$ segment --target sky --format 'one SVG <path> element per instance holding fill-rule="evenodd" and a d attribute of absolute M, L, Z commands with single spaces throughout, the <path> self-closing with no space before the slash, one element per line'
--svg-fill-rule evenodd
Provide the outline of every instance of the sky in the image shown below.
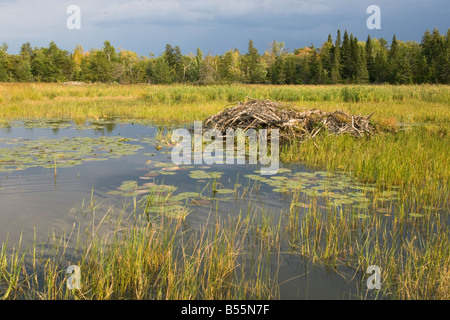
<path fill-rule="evenodd" d="M 173 46 L 179 46 L 183 54 L 195 53 L 198 47 L 206 54 L 222 54 L 231 49 L 237 48 L 243 53 L 247 52 L 249 39 L 252 39 L 260 54 L 269 49 L 273 41 L 284 42 L 287 50 L 292 50 L 313 44 L 319 48 L 331 33 L 334 41 L 338 29 L 352 33 L 360 40 L 365 41 L 369 33 L 372 38 L 384 38 L 390 42 L 395 33 L 398 40 L 420 42 L 425 30 L 439 29 L 441 34 L 445 34 L 450 26 L 450 0 L 444 0 L 303 0 L 133 0 L 129 1 L 117 0 L 42 0 L 38 1 L 24 0 L 0 0 L 0 43 L 6 42 L 10 54 L 18 53 L 23 43 L 30 42 L 32 47 L 47 47 L 52 40 L 61 48 L 71 52 L 78 43 L 87 51 L 94 48 L 101 48 L 106 39 L 116 48 L 134 51 L 140 55 L 147 56 L 151 53 L 158 55 L 163 52 L 167 43 Z M 369 29 L 366 22 L 374 12 L 367 13 L 367 8 L 371 5 L 377 5 L 380 10 L 380 29 Z M 69 29 L 66 21 L 73 22 L 73 11 L 66 12 L 71 4 L 79 7 L 79 29 Z"/>

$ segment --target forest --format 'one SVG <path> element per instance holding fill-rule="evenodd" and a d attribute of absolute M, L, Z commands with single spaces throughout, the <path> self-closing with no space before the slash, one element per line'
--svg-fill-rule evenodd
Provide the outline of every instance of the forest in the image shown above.
<path fill-rule="evenodd" d="M 386 40 L 368 37 L 365 41 L 360 41 L 351 33 L 338 31 L 334 40 L 330 33 L 327 40 L 319 48 L 313 45 L 291 50 L 286 49 L 283 42 L 273 41 L 271 47 L 262 54 L 255 48 L 253 40 L 249 40 L 247 53 L 243 53 L 236 49 L 232 49 L 221 55 L 204 54 L 199 47 L 195 53 L 183 55 L 179 46 L 166 45 L 164 52 L 158 56 L 152 53 L 147 56 L 140 56 L 136 52 L 114 47 L 109 41 L 105 41 L 102 48 L 86 51 L 80 44 L 71 52 L 60 49 L 53 41 L 47 47 L 33 48 L 29 42 L 22 44 L 19 54 L 8 54 L 8 46 L 4 42 L 0 47 L 0 82 L 69 82 L 69 81 L 130 84 L 139 83 L 162 84 L 182 83 L 197 84 L 220 84 L 237 83 L 260 84 L 373 84 L 387 83 L 396 84 L 450 83 L 450 28 L 444 36 L 436 28 L 432 31 L 426 30 L 420 43 L 413 41 L 400 41 L 394 35 L 390 43 Z"/>

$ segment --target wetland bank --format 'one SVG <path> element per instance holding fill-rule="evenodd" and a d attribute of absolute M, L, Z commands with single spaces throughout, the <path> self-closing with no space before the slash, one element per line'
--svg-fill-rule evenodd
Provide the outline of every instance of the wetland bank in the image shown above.
<path fill-rule="evenodd" d="M 21 84 L 0 84 L 0 190 L 1 210 L 0 294 L 5 299 L 409 299 L 448 299 L 450 295 L 449 190 L 449 131 L 450 91 L 448 86 L 274 86 L 252 85 L 194 86 L 103 85 Z M 174 129 L 187 127 L 249 98 L 285 102 L 302 111 L 316 109 L 366 115 L 375 112 L 371 119 L 380 132 L 370 137 L 359 138 L 322 133 L 303 143 L 293 141 L 280 147 L 280 168 L 275 176 L 263 176 L 257 164 L 176 165 L 169 159 L 173 144 L 171 133 Z M 368 290 L 366 269 L 372 265 L 380 266 L 381 290 Z M 81 271 L 81 289 L 67 290 L 68 265 L 78 265 Z"/>

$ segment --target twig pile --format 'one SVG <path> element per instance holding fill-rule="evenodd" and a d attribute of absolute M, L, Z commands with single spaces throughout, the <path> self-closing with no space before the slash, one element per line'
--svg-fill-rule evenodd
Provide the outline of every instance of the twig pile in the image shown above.
<path fill-rule="evenodd" d="M 279 103 L 268 100 L 261 100 L 253 99 L 245 103 L 240 103 L 236 106 L 224 109 L 204 121 L 205 128 L 217 129 L 225 135 L 228 128 L 236 129 L 240 128 L 245 131 L 249 129 L 268 129 L 269 134 L 271 129 L 279 129 L 280 136 L 280 140 L 285 140 L 296 139 L 305 140 L 313 138 L 322 130 L 327 130 L 332 133 L 337 134 L 349 134 L 356 137 L 361 137 L 374 134 L 375 129 L 369 120 L 372 115 L 367 116 L 349 115 L 342 111 L 328 112 L 317 110 L 306 111 L 302 112 L 291 109 Z"/>

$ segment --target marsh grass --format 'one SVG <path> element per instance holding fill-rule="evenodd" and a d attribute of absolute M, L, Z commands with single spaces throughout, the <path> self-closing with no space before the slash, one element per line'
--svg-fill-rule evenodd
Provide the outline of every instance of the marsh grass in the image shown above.
<path fill-rule="evenodd" d="M 2 83 L 0 87 L 0 119 L 37 118 L 59 118 L 82 119 L 115 117 L 119 116 L 131 119 L 148 119 L 161 122 L 182 122 L 202 120 L 225 107 L 235 105 L 250 97 L 260 99 L 269 99 L 296 105 L 301 108 L 342 109 L 368 115 L 377 109 L 374 118 L 385 117 L 394 117 L 401 122 L 408 122 L 409 110 L 415 109 L 413 121 L 419 122 L 429 119 L 436 119 L 438 115 L 436 111 L 445 109 L 450 99 L 448 86 L 417 85 L 413 86 L 392 86 L 388 85 L 372 86 L 289 86 L 237 85 L 201 86 L 185 85 L 96 85 L 74 86 L 59 84 L 46 84 L 32 83 L 28 84 Z"/>
<path fill-rule="evenodd" d="M 235 105 L 248 97 L 286 102 L 304 109 L 341 110 L 354 114 L 368 115 L 375 111 L 372 120 L 380 129 L 380 134 L 369 138 L 357 139 L 346 136 L 318 135 L 314 141 L 293 141 L 280 150 L 281 161 L 301 162 L 310 167 L 335 172 L 344 172 L 356 180 L 377 185 L 373 197 L 375 205 L 369 210 L 353 209 L 349 206 L 323 208 L 316 198 L 311 198 L 306 209 L 293 205 L 299 197 L 294 192 L 290 208 L 283 222 L 273 221 L 268 210 L 250 203 L 247 212 L 236 213 L 228 221 L 211 212 L 210 221 L 214 227 L 191 231 L 180 218 L 156 215 L 150 221 L 136 202 L 118 213 L 109 212 L 102 224 L 109 223 L 110 231 L 99 233 L 99 220 L 86 229 L 78 227 L 44 247 L 35 243 L 30 250 L 19 244 L 9 251 L 4 243 L 0 255 L 0 286 L 3 298 L 62 299 L 96 299 L 129 298 L 172 299 L 277 298 L 276 270 L 271 269 L 269 261 L 278 254 L 284 235 L 292 251 L 309 259 L 314 263 L 336 266 L 342 265 L 354 269 L 354 277 L 361 279 L 361 298 L 366 298 L 365 271 L 368 265 L 379 265 L 382 271 L 382 288 L 379 297 L 395 299 L 450 299 L 449 181 L 450 159 L 449 111 L 450 91 L 448 86 L 256 86 L 244 85 L 214 86 L 154 86 L 140 85 L 126 86 L 104 85 L 68 86 L 56 84 L 0 84 L 0 122 L 6 126 L 11 119 L 68 117 L 76 120 L 118 116 L 132 119 L 141 118 L 163 123 L 202 120 L 228 105 Z M 81 291 L 69 292 L 65 286 L 65 269 L 71 263 L 81 265 L 83 272 Z M 259 191 L 260 182 L 256 181 L 242 190 L 235 189 L 235 196 L 243 198 Z M 384 201 L 383 191 L 394 187 L 399 191 L 394 201 Z M 68 239 L 76 237 L 76 245 L 70 261 L 66 258 L 69 246 Z M 163 141 L 171 135 L 162 130 L 158 137 Z M 97 207 L 93 204 L 86 212 L 93 214 Z"/>
<path fill-rule="evenodd" d="M 448 186 L 450 150 L 446 147 L 450 144 L 450 137 L 446 136 L 442 137 L 437 136 L 425 128 L 413 128 L 410 132 L 402 132 L 396 135 L 382 135 L 367 139 L 358 140 L 348 137 L 323 136 L 315 141 L 292 145 L 283 149 L 280 156 L 285 159 L 292 161 L 302 161 L 312 167 L 325 168 L 330 171 L 340 171 L 345 172 L 365 182 L 375 183 L 381 188 L 394 185 L 399 187 L 403 195 L 408 195 L 410 203 L 419 206 L 425 203 L 439 207 L 443 205 L 448 206 L 447 197 L 449 191 Z"/>
<path fill-rule="evenodd" d="M 7 250 L 7 243 L 3 243 L 0 255 L 0 290 L 3 299 L 194 299 L 277 299 L 278 293 L 276 270 L 271 269 L 269 261 L 278 241 L 274 236 L 278 232 L 270 226 L 264 210 L 255 207 L 244 213 L 224 218 L 212 211 L 206 224 L 197 229 L 190 229 L 183 218 L 160 214 L 150 215 L 146 214 L 147 200 L 129 199 L 117 213 L 114 207 L 106 207 L 92 198 L 86 205 L 84 201 L 78 211 L 90 222 L 86 225 L 79 224 L 59 237 L 53 237 L 54 241 L 43 245 L 35 243 L 29 248 L 16 247 Z M 81 289 L 68 290 L 66 282 L 69 276 L 66 272 L 68 265 L 78 265 L 81 271 Z M 69 251 L 69 242 L 74 249 Z"/>
<path fill-rule="evenodd" d="M 337 206 L 323 206 L 323 200 L 313 196 L 300 197 L 300 192 L 287 193 L 291 205 L 283 220 L 284 236 L 290 247 L 290 252 L 295 252 L 306 258 L 314 264 L 326 265 L 337 271 L 344 267 L 354 271 L 345 275 L 347 281 L 359 279 L 361 291 L 357 298 L 407 299 L 448 299 L 448 268 L 450 261 L 448 235 L 447 216 L 431 209 L 423 215 L 412 215 L 403 205 L 401 197 L 383 201 L 382 208 L 388 208 L 385 214 L 377 212 L 377 202 L 369 209 L 363 209 L 351 205 Z M 367 276 L 364 271 L 371 265 L 381 266 L 382 274 L 382 290 L 369 291 L 366 286 Z M 384 191 L 374 191 L 371 197 L 376 200 Z"/>
<path fill-rule="evenodd" d="M 349 206 L 321 208 L 317 203 L 317 199 L 311 198 L 307 210 L 302 217 L 296 208 L 292 206 L 286 227 L 289 243 L 293 250 L 317 264 L 326 264 L 338 270 L 341 265 L 354 270 L 353 278 L 360 279 L 361 292 L 359 298 L 365 299 L 369 293 L 366 284 L 367 277 L 365 273 L 368 266 L 377 264 L 381 269 L 382 288 L 375 293 L 378 298 L 389 299 L 446 299 L 450 297 L 448 272 L 450 264 L 449 232 L 446 219 L 435 212 L 420 217 L 410 216 L 401 203 L 394 211 L 394 215 L 385 215 L 370 211 L 355 209 Z"/>

